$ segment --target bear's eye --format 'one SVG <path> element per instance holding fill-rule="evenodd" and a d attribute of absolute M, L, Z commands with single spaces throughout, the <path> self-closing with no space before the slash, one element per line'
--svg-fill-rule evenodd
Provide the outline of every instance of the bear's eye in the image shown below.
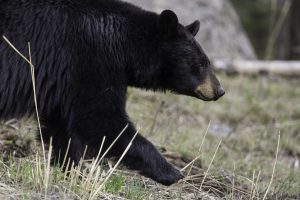
<path fill-rule="evenodd" d="M 200 67 L 202 68 L 206 67 L 206 61 L 204 60 L 200 62 Z"/>
<path fill-rule="evenodd" d="M 201 68 L 205 68 L 209 66 L 210 63 L 209 62 L 207 59 L 204 59 L 200 61 L 200 66 Z"/>

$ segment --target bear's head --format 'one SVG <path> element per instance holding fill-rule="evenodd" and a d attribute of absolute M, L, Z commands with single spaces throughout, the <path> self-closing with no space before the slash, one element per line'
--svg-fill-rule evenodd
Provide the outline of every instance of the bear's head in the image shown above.
<path fill-rule="evenodd" d="M 196 21 L 188 26 L 184 26 L 179 23 L 176 14 L 169 10 L 164 10 L 159 17 L 159 25 L 160 37 L 162 41 L 161 51 L 163 63 L 163 81 L 166 88 L 175 93 L 191 96 L 207 101 L 216 100 L 225 94 L 225 93 L 214 73 L 210 62 L 200 45 L 195 39 L 195 37 L 199 30 L 200 26 L 200 22 Z"/>

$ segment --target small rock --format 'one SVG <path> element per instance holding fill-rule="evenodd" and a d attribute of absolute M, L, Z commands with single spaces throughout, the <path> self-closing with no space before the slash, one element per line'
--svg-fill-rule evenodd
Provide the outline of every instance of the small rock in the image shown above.
<path fill-rule="evenodd" d="M 232 133 L 233 129 L 225 125 L 211 125 L 209 128 L 208 132 L 213 135 L 223 138 L 227 137 Z"/>

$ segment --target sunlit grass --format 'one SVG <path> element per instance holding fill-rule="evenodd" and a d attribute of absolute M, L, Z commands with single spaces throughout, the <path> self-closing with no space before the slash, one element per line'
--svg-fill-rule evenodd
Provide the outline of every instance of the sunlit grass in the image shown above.
<path fill-rule="evenodd" d="M 265 77 L 234 77 L 220 76 L 226 88 L 230 88 L 224 98 L 217 102 L 208 103 L 187 97 L 177 96 L 170 94 L 156 94 L 133 89 L 129 90 L 128 109 L 133 121 L 141 125 L 141 132 L 156 144 L 164 147 L 168 150 L 165 154 L 170 161 L 176 164 L 179 168 L 183 168 L 193 160 L 192 168 L 187 167 L 184 171 L 187 176 L 183 181 L 170 187 L 164 187 L 133 172 L 115 170 L 110 174 L 112 167 L 105 161 L 92 164 L 93 161 L 85 161 L 81 167 L 73 168 L 68 176 L 57 167 L 49 167 L 43 162 L 42 153 L 36 154 L 36 148 L 40 148 L 32 138 L 37 126 L 32 120 L 25 120 L 2 123 L 0 137 L 3 142 L 1 147 L 13 147 L 10 155 L 10 148 L 5 148 L 5 156 L 0 163 L 1 175 L 0 195 L 8 195 L 16 199 L 45 198 L 43 175 L 47 169 L 49 174 L 47 198 L 57 197 L 68 199 L 90 199 L 98 189 L 96 197 L 110 199 L 114 197 L 132 199 L 173 199 L 188 198 L 193 199 L 201 197 L 211 199 L 215 197 L 221 197 L 225 199 L 262 199 L 273 175 L 273 181 L 267 196 L 270 198 L 299 197 L 300 186 L 299 159 L 300 128 L 299 103 L 300 90 L 296 86 L 299 81 L 282 79 L 276 80 Z M 276 168 L 272 174 L 275 158 L 279 130 L 281 137 Z M 213 126 L 223 126 L 230 129 L 212 129 Z M 217 152 L 216 146 L 222 138 L 222 142 Z M 202 186 L 201 185 L 206 172 L 208 172 Z M 225 135 L 217 132 L 228 131 Z M 104 178 L 111 174 L 109 179 Z M 168 152 L 174 152 L 174 156 Z"/>
<path fill-rule="evenodd" d="M 78 166 L 72 166 L 70 171 L 62 171 L 58 166 L 50 166 L 52 146 L 36 145 L 33 134 L 37 129 L 37 123 L 32 120 L 3 122 L 0 127 L 0 134 L 1 148 L 4 152 L 0 161 L 0 197 L 16 199 L 50 199 L 54 198 L 63 199 L 109 199 L 116 198 L 139 199 L 213 199 L 217 198 L 230 199 L 261 199 L 265 197 L 271 199 L 300 198 L 300 178 L 299 167 L 300 151 L 299 147 L 300 139 L 300 81 L 296 79 L 290 80 L 274 77 L 252 77 L 238 76 L 234 77 L 219 75 L 227 94 L 217 102 L 204 102 L 189 97 L 179 96 L 172 94 L 159 94 L 132 89 L 129 90 L 127 107 L 130 115 L 135 123 L 140 124 L 142 133 L 156 144 L 161 146 L 165 156 L 186 174 L 186 178 L 170 187 L 164 187 L 146 178 L 139 176 L 136 172 L 121 171 L 117 168 L 124 153 L 115 165 L 108 164 L 104 158 L 105 151 L 90 161 L 82 160 Z M 281 132 L 281 138 L 277 137 Z M 69 165 L 73 164 L 65 160 Z"/>
<path fill-rule="evenodd" d="M 235 175 L 253 179 L 253 174 L 261 175 L 256 181 L 261 195 L 265 192 L 272 174 L 272 167 L 274 162 L 279 130 L 281 134 L 281 142 L 278 155 L 278 161 L 274 181 L 271 188 L 271 195 L 277 194 L 296 196 L 300 194 L 299 190 L 300 178 L 295 172 L 299 171 L 299 165 L 295 170 L 295 164 L 299 163 L 300 123 L 300 87 L 300 81 L 296 79 L 288 80 L 283 78 L 262 76 L 260 77 L 232 76 L 219 75 L 227 94 L 218 101 L 209 103 L 187 97 L 170 94 L 150 94 L 136 89 L 130 90 L 129 101 L 128 107 L 130 111 L 132 118 L 139 122 L 145 134 L 158 144 L 177 152 L 188 159 L 194 158 L 199 155 L 197 151 L 204 133 L 209 123 L 213 126 L 222 128 L 218 130 L 210 129 L 203 147 L 202 153 L 199 159 L 202 166 L 208 166 L 218 141 L 222 139 L 222 144 L 212 167 L 213 173 L 218 174 L 223 171 L 230 174 L 235 166 Z M 154 134 L 148 135 L 148 124 L 152 124 L 154 114 L 163 100 L 164 105 L 160 110 L 155 122 Z M 288 190 L 281 191 L 278 185 L 291 186 Z M 294 173 L 295 177 L 291 178 L 290 174 Z M 140 97 L 137 105 L 138 96 Z"/>

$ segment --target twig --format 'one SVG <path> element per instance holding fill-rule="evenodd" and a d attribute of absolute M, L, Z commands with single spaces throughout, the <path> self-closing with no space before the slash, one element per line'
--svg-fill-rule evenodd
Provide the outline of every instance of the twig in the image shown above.
<path fill-rule="evenodd" d="M 36 91 L 35 86 L 35 82 L 34 65 L 32 63 L 31 54 L 30 43 L 28 42 L 29 57 L 29 61 L 10 41 L 4 36 L 3 37 L 4 41 L 14 50 L 16 51 L 16 53 L 20 55 L 30 66 L 32 81 L 34 97 L 34 100 L 37 117 L 39 129 L 39 133 L 40 133 L 42 147 L 44 159 L 45 164 L 46 162 L 46 157 L 45 148 L 43 140 L 43 138 L 41 130 L 41 126 L 40 122 L 38 109 L 37 102 Z"/>
<path fill-rule="evenodd" d="M 45 164 L 46 162 L 46 157 L 44 141 L 43 139 L 41 126 L 39 114 L 38 110 L 37 99 L 36 90 L 35 85 L 36 87 L 35 80 L 35 76 L 34 65 L 32 63 L 31 52 L 30 43 L 28 42 L 29 57 L 31 72 L 32 82 L 34 98 L 35 107 L 37 118 L 39 130 L 41 141 L 43 153 L 44 159 Z"/>
<path fill-rule="evenodd" d="M 128 128 L 129 124 L 128 123 L 120 133 L 111 144 L 106 150 L 99 160 L 102 160 L 110 150 L 113 146 L 118 140 L 121 136 L 126 130 Z"/>
<path fill-rule="evenodd" d="M 278 157 L 279 150 L 280 140 L 280 134 L 279 132 L 278 139 L 277 147 L 276 151 L 276 155 L 273 168 L 271 179 L 267 189 L 264 195 L 263 200 L 265 200 L 272 184 L 274 178 L 276 166 Z"/>
<path fill-rule="evenodd" d="M 206 172 L 204 173 L 204 177 L 201 183 L 199 190 L 201 191 L 202 186 L 204 182 L 211 167 L 217 153 L 222 142 L 222 141 L 221 139 L 218 145 L 211 161 Z"/>
<path fill-rule="evenodd" d="M 235 175 L 236 165 L 234 161 L 233 172 L 232 176 L 233 180 L 232 183 L 232 188 L 231 199 L 234 199 L 235 185 Z"/>
<path fill-rule="evenodd" d="M 92 195 L 90 199 L 94 199 L 96 196 L 100 191 L 105 184 L 111 176 L 124 157 L 132 145 L 133 142 L 137 135 L 138 135 L 139 131 L 140 130 L 138 130 L 133 137 L 129 143 L 119 159 L 115 165 L 110 171 L 108 175 L 97 190 Z"/>
<path fill-rule="evenodd" d="M 207 128 L 202 140 L 201 144 L 198 151 L 201 153 L 202 148 L 204 144 L 204 142 L 206 138 L 208 131 L 210 127 L 211 121 L 210 121 Z M 191 165 L 194 165 L 192 164 L 202 156 L 200 155 L 195 158 L 184 167 L 179 171 L 184 171 L 185 169 Z"/>

